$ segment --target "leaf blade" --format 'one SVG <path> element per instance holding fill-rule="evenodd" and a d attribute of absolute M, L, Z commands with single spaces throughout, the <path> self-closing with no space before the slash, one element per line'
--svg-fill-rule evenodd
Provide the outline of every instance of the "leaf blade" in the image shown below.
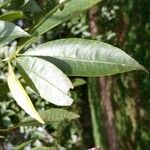
<path fill-rule="evenodd" d="M 35 109 L 29 97 L 22 86 L 18 79 L 16 77 L 14 73 L 10 64 L 9 62 L 9 69 L 7 79 L 8 85 L 11 92 L 15 100 L 20 107 L 28 114 L 33 118 L 34 118 L 40 122 L 40 123 L 44 124 L 44 122 Z"/>
<path fill-rule="evenodd" d="M 0 45 L 4 44 L 5 43 L 15 39 L 19 37 L 26 37 L 30 35 L 18 26 L 15 25 L 15 24 L 5 21 L 0 20 Z"/>
<path fill-rule="evenodd" d="M 74 119 L 79 118 L 79 117 L 80 116 L 75 113 L 64 109 L 58 108 L 52 108 L 47 110 L 41 111 L 39 111 L 39 113 L 42 118 L 46 123 L 47 124 L 49 124 L 53 122 L 60 122 L 65 120 L 69 120 L 69 121 Z M 35 120 L 34 120 L 30 117 L 25 117 L 19 125 L 16 126 L 26 126 L 35 125 L 39 125 L 39 123 Z"/>
<path fill-rule="evenodd" d="M 59 68 L 65 73 L 68 75 L 75 76 L 106 76 L 130 71 L 135 70 L 144 70 L 146 69 L 124 52 L 118 48 L 115 47 L 108 44 L 93 40 L 89 40 L 72 38 L 70 39 L 64 39 L 52 41 L 30 49 L 23 54 L 21 55 L 28 56 L 38 56 L 48 60 L 54 64 Z"/>
<path fill-rule="evenodd" d="M 52 64 L 42 59 L 34 57 L 23 57 L 17 59 L 17 63 L 21 66 L 32 81 L 33 82 L 41 97 L 50 102 L 56 105 L 62 106 L 66 106 L 71 105 L 73 101 L 67 94 L 70 88 L 73 88 L 73 85 L 65 74 Z"/>
<path fill-rule="evenodd" d="M 40 35 L 55 27 L 56 26 L 57 26 L 62 23 L 69 20 L 73 17 L 78 15 L 87 10 L 102 0 L 81 0 L 83 1 L 79 0 L 70 0 L 72 1 L 68 0 L 69 1 L 65 0 L 67 1 L 63 2 L 64 3 L 64 7 L 63 10 L 59 10 L 55 9 L 57 10 L 51 17 L 51 12 L 49 12 L 46 16 L 45 15 L 42 19 L 38 24 L 40 25 L 36 28 L 35 32 L 33 32 L 33 34 Z M 78 7 L 78 4 L 80 4 L 80 7 Z M 61 3 L 60 5 L 62 5 Z M 40 23 L 41 22 L 43 23 Z"/>

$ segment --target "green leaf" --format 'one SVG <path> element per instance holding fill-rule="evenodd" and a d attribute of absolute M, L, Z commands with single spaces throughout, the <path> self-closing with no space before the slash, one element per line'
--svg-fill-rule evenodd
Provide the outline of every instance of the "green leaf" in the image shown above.
<path fill-rule="evenodd" d="M 68 77 L 59 69 L 51 63 L 42 59 L 34 57 L 19 57 L 21 58 L 17 58 L 17 63 L 19 64 L 29 77 L 31 79 L 39 93 L 42 98 L 52 103 L 60 106 L 64 106 L 71 105 L 73 101 L 67 94 L 70 88 L 73 88 L 73 86 Z"/>
<path fill-rule="evenodd" d="M 19 106 L 28 114 L 32 117 L 39 121 L 40 123 L 44 124 L 44 122 L 39 115 L 35 109 L 29 97 L 19 81 L 15 75 L 9 62 L 8 74 L 7 79 L 7 80 L 9 88 L 13 97 Z"/>
<path fill-rule="evenodd" d="M 68 111 L 64 109 L 54 108 L 46 110 L 43 111 L 40 111 L 38 112 L 43 120 L 44 120 L 46 124 L 59 123 L 66 120 L 70 121 L 71 120 L 75 119 L 79 117 L 80 116 L 72 112 Z M 0 129 L 0 132 L 9 132 L 21 126 L 37 126 L 42 125 L 39 122 L 34 119 L 30 117 L 26 117 L 24 118 L 23 118 L 21 122 L 18 124 L 12 127 L 5 129 Z"/>
<path fill-rule="evenodd" d="M 108 44 L 93 40 L 80 39 L 76 39 L 72 38 L 73 39 L 63 39 L 49 42 L 30 49 L 23 54 L 25 56 L 39 56 L 48 60 L 54 64 L 59 68 L 65 73 L 68 75 L 75 76 L 106 76 L 130 71 L 135 70 L 144 70 L 146 69 L 124 52 L 118 48 L 115 47 Z"/>
<path fill-rule="evenodd" d="M 0 20 L 0 45 L 15 39 L 19 37 L 25 37 L 30 35 L 27 33 L 22 29 L 14 24 L 9 22 L 3 21 Z"/>
<path fill-rule="evenodd" d="M 10 21 L 10 22 L 15 20 L 18 19 L 22 18 L 26 18 L 26 17 L 23 13 L 22 11 L 11 11 L 6 13 L 5 13 L 1 15 L 0 16 L 0 20 L 9 21 Z"/>
<path fill-rule="evenodd" d="M 24 148 L 31 143 L 35 141 L 36 140 L 31 140 L 27 141 L 15 147 L 15 150 L 23 150 L 23 148 Z"/>
<path fill-rule="evenodd" d="M 56 8 L 43 17 L 41 21 L 37 24 L 35 28 L 36 28 L 35 32 L 32 34 L 40 35 L 44 33 L 58 25 L 69 20 L 78 15 L 87 10 L 102 0 L 68 0 L 70 1 L 65 0 L 68 2 L 64 2 L 64 4 L 63 8 L 58 10 L 57 9 L 58 6 L 56 6 Z M 51 13 L 54 11 L 55 13 Z M 56 10 L 58 11 L 55 12 L 55 11 Z"/>
<path fill-rule="evenodd" d="M 54 108 L 51 109 L 42 111 L 39 112 L 39 113 L 41 117 L 46 123 L 47 124 L 49 124 L 53 122 L 60 122 L 66 120 L 70 120 L 68 121 L 75 119 L 79 117 L 80 116 L 72 112 L 68 111 L 64 109 Z M 40 125 L 39 122 L 38 122 L 32 118 L 30 117 L 25 117 L 20 124 L 16 126 L 28 126 L 33 125 L 37 126 Z"/>
<path fill-rule="evenodd" d="M 73 81 L 73 86 L 76 87 L 83 85 L 87 83 L 84 79 L 80 78 L 75 78 Z"/>

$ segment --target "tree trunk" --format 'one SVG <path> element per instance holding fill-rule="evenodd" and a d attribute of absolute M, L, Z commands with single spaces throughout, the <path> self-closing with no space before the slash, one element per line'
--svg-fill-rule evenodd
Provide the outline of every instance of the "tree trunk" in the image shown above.
<path fill-rule="evenodd" d="M 103 122 L 104 120 L 105 129 L 107 137 L 108 143 L 108 150 L 119 150 L 119 146 L 117 136 L 116 130 L 114 122 L 114 114 L 112 106 L 112 99 L 111 101 L 112 93 L 112 78 L 110 77 L 101 77 L 97 80 L 99 81 L 100 91 L 101 99 L 100 97 L 101 102 L 100 103 L 100 107 L 101 107 L 104 119 Z M 99 18 L 98 14 L 100 9 L 101 8 L 97 5 L 90 9 L 89 14 L 89 23 L 91 35 L 94 37 L 98 36 L 100 33 L 100 29 L 98 24 Z"/>

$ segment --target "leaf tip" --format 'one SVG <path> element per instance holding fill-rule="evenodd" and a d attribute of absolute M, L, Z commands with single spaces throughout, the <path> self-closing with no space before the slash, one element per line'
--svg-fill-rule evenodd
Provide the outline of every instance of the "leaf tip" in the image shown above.
<path fill-rule="evenodd" d="M 142 70 L 148 74 L 149 74 L 149 71 L 143 66 L 139 64 L 139 70 Z"/>
<path fill-rule="evenodd" d="M 39 122 L 44 125 L 45 124 L 45 120 L 44 122 L 41 118 L 37 120 L 39 121 Z"/>
<path fill-rule="evenodd" d="M 64 106 L 68 106 L 72 105 L 73 101 L 73 99 L 69 98 L 70 99 L 66 100 L 66 104 L 65 102 Z"/>

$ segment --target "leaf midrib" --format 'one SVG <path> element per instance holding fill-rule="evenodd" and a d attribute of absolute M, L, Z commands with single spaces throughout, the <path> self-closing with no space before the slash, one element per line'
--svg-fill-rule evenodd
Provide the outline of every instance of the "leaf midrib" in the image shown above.
<path fill-rule="evenodd" d="M 131 67 L 133 66 L 125 64 L 121 63 L 123 64 L 113 62 L 113 63 L 106 61 L 107 62 L 103 61 L 92 60 L 84 59 L 78 59 L 74 58 L 60 57 L 55 57 L 54 55 L 54 58 L 64 60 L 72 60 L 76 61 L 77 59 L 77 61 L 86 62 L 94 63 L 105 64 L 120 65 L 121 66 L 123 65 Z"/>

